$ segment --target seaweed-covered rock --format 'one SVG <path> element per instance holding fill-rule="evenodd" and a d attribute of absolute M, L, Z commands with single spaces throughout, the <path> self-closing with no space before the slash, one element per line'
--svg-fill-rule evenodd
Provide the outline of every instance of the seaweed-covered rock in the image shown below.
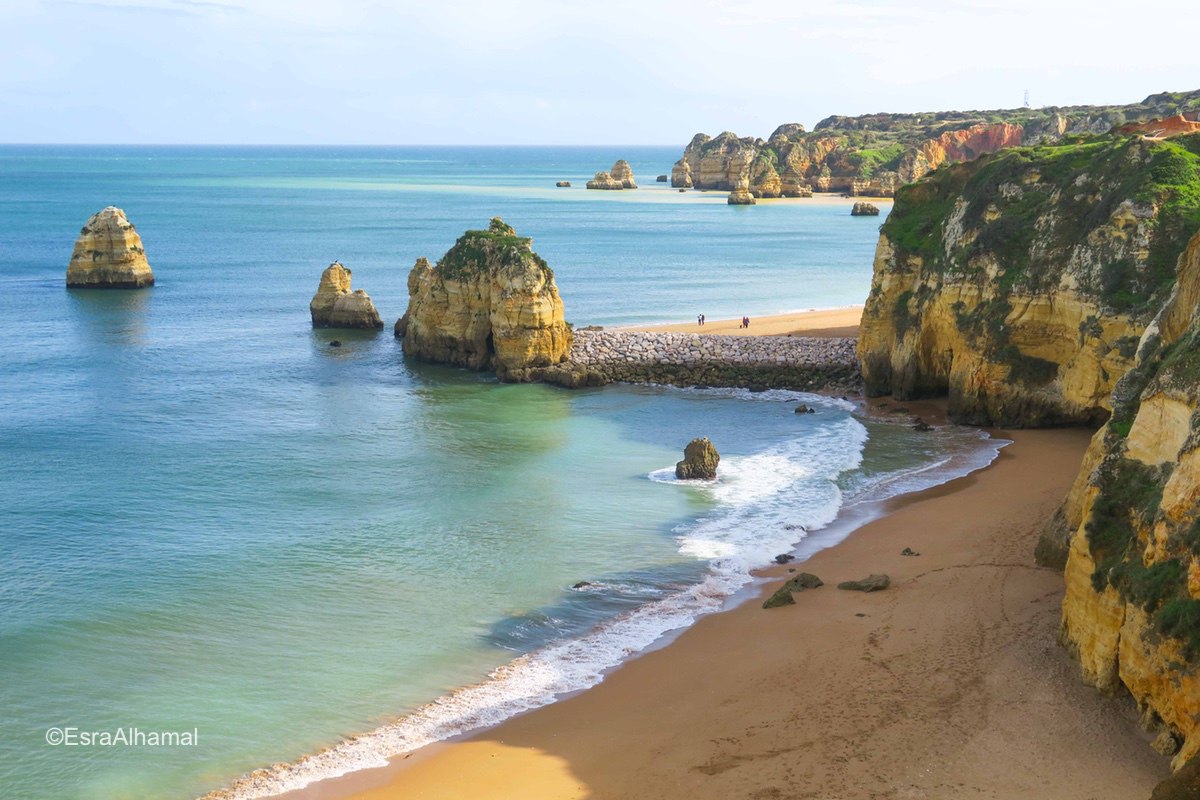
<path fill-rule="evenodd" d="M 499 218 L 493 218 L 488 229 L 467 231 L 434 267 L 424 258 L 419 259 L 408 277 L 409 303 L 406 313 L 396 324 L 396 335 L 402 337 L 405 354 L 427 361 L 457 365 L 479 370 L 493 369 L 501 380 L 528 380 L 531 369 L 558 365 L 569 357 L 573 335 L 564 318 L 563 306 L 550 267 L 532 249 L 532 239 L 521 237 Z"/>
<path fill-rule="evenodd" d="M 381 329 L 384 324 L 369 295 L 363 289 L 351 290 L 351 271 L 335 260 L 322 274 L 318 288 L 310 303 L 310 313 L 313 327 Z"/>
<path fill-rule="evenodd" d="M 817 588 L 823 585 L 823 581 L 818 576 L 803 571 L 790 579 L 763 603 L 763 608 L 771 608 L 796 603 L 791 594 L 813 588 Z"/>
<path fill-rule="evenodd" d="M 88 288 L 140 288 L 152 286 L 155 282 L 153 273 L 147 261 L 140 236 L 121 208 L 110 206 L 92 215 L 85 223 L 75 244 L 66 274 L 67 287 Z"/>
<path fill-rule="evenodd" d="M 851 210 L 851 216 L 878 216 L 880 213 L 880 209 L 872 203 L 864 202 L 855 202 Z"/>
<path fill-rule="evenodd" d="M 713 480 L 717 477 L 717 469 L 720 458 L 716 448 L 707 437 L 701 437 L 693 440 L 685 447 L 684 460 L 677 462 L 675 472 L 677 479 L 688 480 L 692 479 Z"/>
<path fill-rule="evenodd" d="M 845 581 L 838 584 L 837 588 L 843 590 L 849 590 L 867 592 L 871 592 L 883 590 L 890 586 L 890 577 L 885 574 L 872 574 L 863 579 L 851 581 Z"/>

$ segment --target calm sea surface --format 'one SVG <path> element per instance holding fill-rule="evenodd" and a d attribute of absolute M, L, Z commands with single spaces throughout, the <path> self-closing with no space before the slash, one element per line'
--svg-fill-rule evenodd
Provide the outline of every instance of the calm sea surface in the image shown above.
<path fill-rule="evenodd" d="M 417 256 L 440 257 L 462 231 L 504 216 L 555 269 L 570 321 L 583 325 L 761 314 L 860 303 L 867 293 L 878 221 L 850 218 L 844 205 L 781 203 L 729 208 L 721 194 L 677 193 L 652 180 L 679 156 L 675 148 L 104 148 L 0 146 L 0 316 L 9 335 L 0 362 L 0 796 L 7 798 L 188 798 L 228 784 L 247 770 L 303 757 L 358 733 L 375 733 L 280 778 L 291 785 L 355 767 L 589 685 L 623 657 L 722 604 L 762 564 L 850 505 L 933 484 L 988 462 L 996 450 L 972 431 L 948 429 L 929 436 L 855 416 L 849 403 L 790 393 L 612 387 L 578 392 L 499 384 L 486 376 L 407 362 L 391 334 L 338 333 L 343 348 L 327 347 L 334 334 L 310 329 L 307 305 L 322 269 L 335 258 L 345 263 L 390 323 L 405 310 L 407 273 Z M 62 280 L 75 235 L 90 214 L 111 203 L 124 208 L 141 234 L 159 285 L 139 292 L 67 291 Z M 51 727 L 83 732 L 198 732 L 193 747 L 48 745 Z M 685 442 L 708 434 L 722 453 L 722 477 L 711 485 L 677 484 L 670 470 Z M 618 193 L 553 188 L 554 180 L 583 181 L 623 156 L 644 188 Z M 815 416 L 791 413 L 799 399 L 818 407 Z"/>

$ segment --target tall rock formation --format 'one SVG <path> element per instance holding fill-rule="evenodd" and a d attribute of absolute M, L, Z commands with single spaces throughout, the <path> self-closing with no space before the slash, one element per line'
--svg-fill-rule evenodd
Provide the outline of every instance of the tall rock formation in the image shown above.
<path fill-rule="evenodd" d="M 626 160 L 620 159 L 614 163 L 610 173 L 613 179 L 619 181 L 624 189 L 636 189 L 637 187 L 632 169 Z"/>
<path fill-rule="evenodd" d="M 110 206 L 89 217 L 76 241 L 66 274 L 67 287 L 94 288 L 139 288 L 152 286 L 156 280 L 146 259 L 142 241 L 133 224 L 129 222 L 123 210 Z"/>
<path fill-rule="evenodd" d="M 859 349 L 867 393 L 905 398 L 949 394 L 952 418 L 968 423 L 1022 426 L 1101 422 L 1108 417 L 1115 382 L 1131 367 L 1138 340 L 1173 282 L 1175 262 L 1194 226 L 1200 223 L 1189 170 L 1200 136 L 1156 142 L 1124 137 L 1107 137 L 1073 144 L 1006 150 L 976 161 L 946 167 L 900 191 L 877 245 L 872 289 L 864 310 Z"/>
<path fill-rule="evenodd" d="M 363 289 L 351 290 L 351 271 L 335 260 L 322 274 L 317 291 L 310 303 L 310 311 L 313 327 L 379 329 L 383 327 L 383 322 L 368 294 Z"/>
<path fill-rule="evenodd" d="M 487 229 L 467 231 L 434 267 L 424 258 L 419 259 L 408 276 L 409 304 L 406 313 L 396 324 L 396 335 L 403 337 L 404 353 L 422 360 L 457 365 L 477 370 L 494 370 L 500 379 L 518 381 L 534 378 L 537 369 L 559 364 L 569 358 L 573 332 L 564 319 L 563 305 L 549 265 L 531 249 L 532 239 L 521 237 L 499 218 L 494 218 Z"/>
<path fill-rule="evenodd" d="M 1172 756 L 1175 769 L 1200 759 L 1200 232 L 1200 133 L 1163 139 L 1136 131 L 1127 136 L 1093 137 L 1049 147 L 1019 148 L 942 169 L 898 192 L 895 209 L 882 229 L 860 343 L 863 370 L 870 393 L 893 391 L 899 398 L 948 392 L 956 419 L 1020 426 L 1081 422 L 1100 423 L 1066 501 L 1038 545 L 1042 562 L 1066 563 L 1061 639 L 1078 658 L 1084 679 L 1106 692 L 1129 692 L 1141 708 L 1143 724 L 1158 733 L 1155 748 Z"/>
<path fill-rule="evenodd" d="M 1140 706 L 1144 723 L 1160 733 L 1158 746 L 1172 756 L 1176 769 L 1200 753 L 1200 234 L 1194 237 L 1178 263 L 1178 281 L 1173 294 L 1140 339 L 1136 366 L 1121 379 L 1114 397 L 1114 415 L 1093 440 L 1067 506 L 1069 550 L 1065 571 L 1062 638 L 1079 659 L 1085 679 L 1104 691 L 1128 690 Z"/>

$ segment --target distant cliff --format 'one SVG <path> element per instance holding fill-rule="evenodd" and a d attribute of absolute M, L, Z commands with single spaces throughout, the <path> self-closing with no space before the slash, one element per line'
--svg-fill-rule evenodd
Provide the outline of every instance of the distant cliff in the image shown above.
<path fill-rule="evenodd" d="M 1039 562 L 1065 567 L 1062 640 L 1078 658 L 1084 678 L 1104 691 L 1128 691 L 1138 703 L 1144 726 L 1157 733 L 1154 748 L 1172 757 L 1175 768 L 1200 764 L 1200 232 L 1200 133 L 1162 140 L 1154 130 L 1006 150 L 969 163 L 946 166 L 898 192 L 893 213 L 881 228 L 872 289 L 864 314 L 859 354 L 868 391 L 906 397 L 949 394 L 951 415 L 960 420 L 1014 426 L 1090 423 L 1100 425 L 1060 514 L 1049 524 L 1038 549 Z"/>
<path fill-rule="evenodd" d="M 451 364 L 478 370 L 494 370 L 502 380 L 527 380 L 531 369 L 556 365 L 569 358 L 573 333 L 564 319 L 564 309 L 550 267 L 532 249 L 532 239 L 521 237 L 499 218 L 494 218 L 486 230 L 466 231 L 434 267 L 424 257 L 418 260 L 408 276 L 409 304 L 406 313 L 396 324 L 395 334 L 403 339 L 403 352 L 420 360 Z"/>
<path fill-rule="evenodd" d="M 1176 260 L 1200 222 L 1200 183 L 1195 175 L 1200 135 L 1157 141 L 1137 137 L 1098 137 L 1050 146 L 1010 149 L 971 162 L 947 166 L 900 190 L 877 245 L 872 288 L 863 315 L 859 351 L 867 393 L 905 398 L 949 394 L 951 417 L 964 422 L 1010 426 L 1101 423 L 1108 417 L 1115 383 L 1132 366 L 1138 340 L 1174 284 Z"/>
<path fill-rule="evenodd" d="M 1140 103 L 1128 105 L 905 114 L 876 114 L 853 117 L 831 116 L 819 122 L 811 133 L 797 123 L 780 125 L 767 140 L 725 132 L 715 137 L 697 133 L 672 171 L 672 187 L 731 191 L 739 179 L 745 179 L 755 197 L 803 196 L 808 190 L 831 191 L 867 196 L 892 196 L 899 186 L 914 181 L 943 164 L 969 160 L 1007 147 L 1051 143 L 1066 136 L 1106 133 L 1116 127 L 1148 122 L 1177 115 L 1194 122 L 1200 114 L 1200 91 L 1152 95 Z"/>

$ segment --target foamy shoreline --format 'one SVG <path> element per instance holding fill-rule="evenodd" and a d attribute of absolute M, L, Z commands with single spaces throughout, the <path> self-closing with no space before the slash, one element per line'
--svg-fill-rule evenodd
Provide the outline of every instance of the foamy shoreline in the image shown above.
<path fill-rule="evenodd" d="M 491 673 L 487 680 L 449 693 L 394 722 L 293 762 L 255 771 L 223 790 L 205 795 L 204 800 L 246 800 L 265 797 L 310 797 L 309 790 L 341 797 L 335 779 L 388 766 L 394 760 L 443 740 L 478 736 L 507 720 L 598 685 L 615 670 L 680 634 L 708 615 L 730 609 L 757 595 L 760 575 L 777 552 L 794 552 L 801 561 L 820 551 L 837 545 L 860 527 L 885 515 L 887 504 L 898 496 L 933 489 L 990 465 L 1006 442 L 978 432 L 978 446 L 942 462 L 920 465 L 872 484 L 861 496 L 842 497 L 828 515 L 806 520 L 808 530 L 782 534 L 780 539 L 754 542 L 756 549 L 738 563 L 724 564 L 718 553 L 691 549 L 696 557 L 715 559 L 706 580 L 602 625 L 587 634 L 521 656 Z M 746 398 L 761 401 L 794 402 L 801 399 L 850 409 L 853 403 L 776 390 Z M 934 420 L 941 410 L 929 404 L 917 404 L 917 410 Z M 743 390 L 700 390 L 726 392 Z"/>

